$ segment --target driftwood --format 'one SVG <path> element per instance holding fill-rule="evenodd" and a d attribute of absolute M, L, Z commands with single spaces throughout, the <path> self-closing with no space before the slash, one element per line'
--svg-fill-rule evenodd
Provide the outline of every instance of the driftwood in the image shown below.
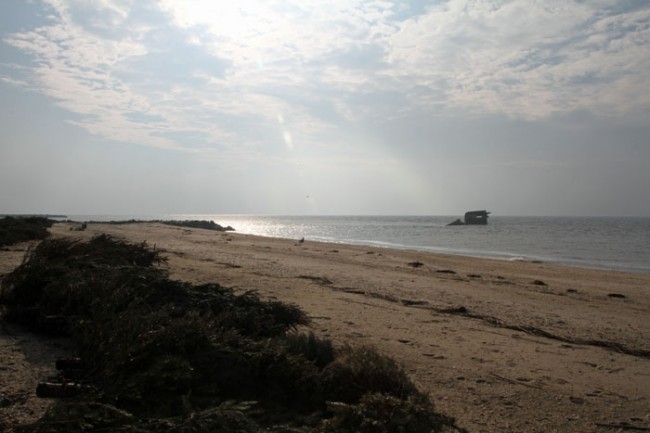
<path fill-rule="evenodd" d="M 36 395 L 41 398 L 67 398 L 72 397 L 89 390 L 88 386 L 76 383 L 56 383 L 42 382 L 37 385 Z"/>
<path fill-rule="evenodd" d="M 36 391 L 36 395 L 41 398 L 66 398 L 73 397 L 81 393 L 90 390 L 89 386 L 70 380 L 78 379 L 83 370 L 83 361 L 79 358 L 74 357 L 72 358 L 60 358 L 55 361 L 55 368 L 63 373 L 59 378 L 63 382 L 42 382 L 37 385 Z"/>

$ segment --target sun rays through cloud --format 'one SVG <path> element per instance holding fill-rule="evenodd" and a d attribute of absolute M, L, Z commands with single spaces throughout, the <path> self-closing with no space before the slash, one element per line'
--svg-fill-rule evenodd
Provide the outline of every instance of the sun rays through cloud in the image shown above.
<path fill-rule="evenodd" d="M 643 137 L 650 118 L 650 5 L 640 2 L 498 0 L 488 2 L 472 0 L 420 1 L 340 0 L 325 2 L 243 0 L 235 3 L 204 0 L 105 0 L 94 2 L 75 0 L 9 1 L 0 5 L 3 25 L 0 83 L 6 94 L 30 94 L 61 110 L 62 122 L 99 142 L 142 147 L 164 159 L 190 159 L 214 181 L 255 166 L 255 180 L 268 185 L 257 188 L 242 178 L 242 192 L 253 195 L 268 189 L 293 191 L 286 212 L 311 212 L 317 197 L 319 206 L 336 213 L 352 207 L 360 212 L 401 206 L 414 214 L 456 209 L 457 200 L 441 186 L 442 177 L 469 167 L 490 167 L 483 179 L 496 189 L 505 183 L 490 171 L 513 173 L 523 160 L 532 174 L 530 187 L 539 191 L 550 166 L 564 180 L 581 165 L 579 156 L 616 147 L 626 155 L 624 172 L 634 172 L 649 152 Z M 638 191 L 650 180 L 646 174 L 636 174 L 617 188 Z M 475 198 L 471 181 L 460 180 L 453 193 Z M 372 197 L 372 205 L 359 206 L 364 197 Z M 631 212 L 644 212 L 649 209 L 636 204 Z M 293 184 L 309 182 L 301 192 Z M 345 196 L 336 197 L 337 188 L 345 189 Z M 298 176 L 293 183 L 287 173 Z M 619 131 L 615 137 L 605 131 Z"/>

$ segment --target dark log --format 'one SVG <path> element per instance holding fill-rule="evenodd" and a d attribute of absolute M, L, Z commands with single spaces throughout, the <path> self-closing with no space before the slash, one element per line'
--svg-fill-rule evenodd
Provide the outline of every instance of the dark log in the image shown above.
<path fill-rule="evenodd" d="M 49 383 L 45 382 L 37 384 L 36 395 L 41 398 L 67 398 L 72 397 L 89 390 L 90 387 L 75 383 Z"/>

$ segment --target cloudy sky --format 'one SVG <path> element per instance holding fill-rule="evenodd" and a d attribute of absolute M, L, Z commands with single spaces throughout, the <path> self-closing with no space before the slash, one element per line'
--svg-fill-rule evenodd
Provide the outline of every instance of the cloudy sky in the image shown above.
<path fill-rule="evenodd" d="M 245 213 L 260 214 L 405 214 L 459 215 L 470 209 L 489 209 L 496 215 L 650 215 L 650 3 L 645 0 L 394 0 L 237 0 L 1 0 L 0 13 L 0 213 L 41 212 L 77 214 Z"/>

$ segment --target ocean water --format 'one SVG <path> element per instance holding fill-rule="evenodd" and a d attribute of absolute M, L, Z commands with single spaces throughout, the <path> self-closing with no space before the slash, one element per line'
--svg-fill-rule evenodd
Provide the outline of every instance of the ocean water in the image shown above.
<path fill-rule="evenodd" d="M 524 217 L 490 216 L 488 226 L 446 226 L 460 216 L 265 216 L 235 215 L 184 215 L 137 216 L 70 216 L 74 220 L 165 219 L 211 219 L 224 226 L 230 225 L 242 233 L 282 238 L 311 240 L 416 250 L 511 260 L 537 261 L 581 267 L 609 269 L 645 273 L 650 273 L 650 217 Z"/>

